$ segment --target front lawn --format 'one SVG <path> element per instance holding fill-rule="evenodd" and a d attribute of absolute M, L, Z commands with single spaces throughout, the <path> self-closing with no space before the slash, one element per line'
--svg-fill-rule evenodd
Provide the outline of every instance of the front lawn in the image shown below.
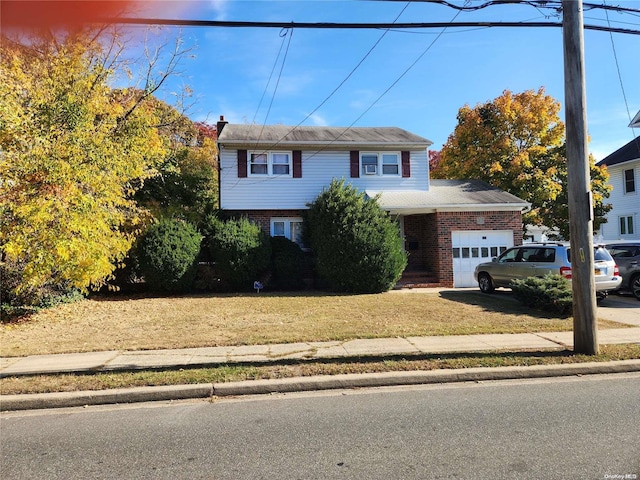
<path fill-rule="evenodd" d="M 318 292 L 282 293 L 215 294 L 165 297 L 141 296 L 100 296 L 42 311 L 22 321 L 2 324 L 0 328 L 1 357 L 39 354 L 117 350 L 169 349 L 208 346 L 342 340 L 358 338 L 370 338 L 491 333 L 513 333 L 572 330 L 572 319 L 562 319 L 524 307 L 507 295 L 486 296 L 474 291 L 446 290 L 439 294 L 432 290 L 423 292 L 400 291 L 369 295 L 340 295 Z M 600 321 L 600 328 L 621 327 L 617 323 Z"/>

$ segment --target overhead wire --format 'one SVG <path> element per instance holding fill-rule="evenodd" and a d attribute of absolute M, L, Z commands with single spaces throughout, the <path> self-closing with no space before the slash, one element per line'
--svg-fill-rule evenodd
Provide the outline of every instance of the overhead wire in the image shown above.
<path fill-rule="evenodd" d="M 628 119 L 631 125 L 632 117 L 629 106 L 622 76 L 615 45 L 613 35 L 610 31 L 610 37 L 613 55 L 621 90 L 627 113 Z M 639 151 L 640 149 L 640 142 L 637 137 L 635 133 L 635 128 L 631 126 L 634 140 L 637 144 Z M 605 10 L 605 14 L 606 18 L 608 24 L 610 24 L 609 16 L 607 10 Z"/>
<path fill-rule="evenodd" d="M 387 89 L 382 92 L 371 104 L 368 108 L 363 111 L 334 141 L 336 141 L 352 127 L 367 113 L 390 91 L 394 88 L 419 61 L 430 51 L 433 46 L 442 36 L 446 30 L 446 26 L 436 37 L 400 75 L 391 83 Z M 460 9 L 449 22 L 453 23 L 462 12 Z M 470 2 L 467 0 L 465 4 Z"/>
<path fill-rule="evenodd" d="M 333 90 L 322 102 L 309 113 L 296 125 L 290 129 L 287 133 L 283 135 L 281 139 L 265 148 L 264 151 L 270 150 L 276 147 L 290 134 L 297 129 L 308 119 L 325 104 L 328 100 L 334 96 L 337 92 L 349 79 L 372 53 L 391 29 L 387 28 L 383 33 L 349 73 Z M 409 0 L 392 22 L 395 23 L 407 9 L 411 2 Z M 261 183 L 275 177 L 266 177 L 251 183 L 254 184 Z M 256 147 L 263 132 L 266 121 L 262 126 L 261 132 L 256 143 Z M 315 152 L 308 158 L 305 161 L 314 156 L 322 150 Z"/>
<path fill-rule="evenodd" d="M 280 35 L 282 39 L 281 45 L 275 60 L 268 79 L 261 97 L 253 117 L 251 123 L 254 123 L 263 101 L 270 84 L 281 54 L 284 47 L 286 34 L 283 37 L 282 30 Z"/>
<path fill-rule="evenodd" d="M 262 128 L 259 136 L 256 141 L 256 144 L 259 143 L 261 137 L 275 98 L 282 75 L 286 61 L 293 34 L 293 28 L 290 31 L 286 49 L 283 58 L 281 66 L 276 83 L 272 97 L 266 114 L 264 122 L 262 122 Z"/>
<path fill-rule="evenodd" d="M 349 73 L 321 102 L 296 125 L 284 135 L 282 139 L 269 147 L 269 149 L 274 148 L 288 135 L 298 128 L 333 97 L 337 92 L 353 75 L 380 43 L 390 30 L 388 27 L 368 51 L 352 69 Z M 399 13 L 394 20 L 394 24 L 398 20 L 410 4 L 412 2 L 407 2 L 403 9 Z"/>

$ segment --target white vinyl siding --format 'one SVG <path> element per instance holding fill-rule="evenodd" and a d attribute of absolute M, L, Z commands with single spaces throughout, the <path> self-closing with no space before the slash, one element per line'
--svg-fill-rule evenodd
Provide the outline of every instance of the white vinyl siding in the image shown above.
<path fill-rule="evenodd" d="M 608 167 L 610 177 L 609 182 L 613 188 L 609 198 L 605 199 L 605 203 L 610 203 L 613 207 L 607 214 L 608 221 L 600 227 L 599 235 L 604 240 L 632 240 L 640 239 L 640 196 L 637 183 L 640 178 L 640 159 L 626 162 Z M 633 171 L 633 191 L 629 191 L 631 186 L 630 180 L 632 177 L 629 171 Z"/>
<path fill-rule="evenodd" d="M 397 191 L 408 190 L 420 190 L 427 191 L 429 187 L 428 172 L 428 160 L 426 151 L 411 151 L 411 177 L 404 178 L 399 175 L 366 176 L 361 174 L 360 178 L 350 178 L 350 168 L 349 151 L 302 151 L 302 178 L 283 175 L 275 176 L 249 174 L 247 178 L 238 178 L 237 161 L 237 150 L 223 147 L 220 151 L 220 194 L 221 208 L 231 210 L 270 209 L 288 209 L 299 210 L 308 208 L 307 204 L 313 201 L 331 182 L 335 178 L 339 179 L 344 178 L 346 184 L 350 184 L 362 191 L 368 189 Z"/>

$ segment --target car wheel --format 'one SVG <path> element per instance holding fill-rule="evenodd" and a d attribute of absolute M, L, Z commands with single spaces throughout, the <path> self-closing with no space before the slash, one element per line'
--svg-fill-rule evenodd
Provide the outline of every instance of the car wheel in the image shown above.
<path fill-rule="evenodd" d="M 631 280 L 630 284 L 631 290 L 636 299 L 640 301 L 640 275 L 635 275 Z"/>
<path fill-rule="evenodd" d="M 491 277 L 486 273 L 481 273 L 478 278 L 478 282 L 480 290 L 484 293 L 492 293 L 495 289 Z"/>

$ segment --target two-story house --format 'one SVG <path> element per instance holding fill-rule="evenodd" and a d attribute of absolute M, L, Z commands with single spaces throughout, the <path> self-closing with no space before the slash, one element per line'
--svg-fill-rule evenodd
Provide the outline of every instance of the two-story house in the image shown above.
<path fill-rule="evenodd" d="M 300 243 L 303 213 L 311 202 L 336 178 L 343 179 L 371 197 L 379 196 L 379 205 L 397 219 L 408 255 L 407 277 L 411 272 L 431 276 L 431 282 L 444 286 L 474 286 L 473 270 L 477 264 L 496 256 L 507 248 L 522 241 L 521 211 L 529 204 L 514 196 L 476 180 L 430 180 L 427 148 L 433 143 L 425 138 L 396 127 L 349 128 L 309 126 L 257 125 L 228 124 L 221 119 L 218 126 L 220 197 L 220 207 L 231 214 L 245 215 L 259 224 L 270 236 L 283 236 Z"/>
<path fill-rule="evenodd" d="M 600 161 L 597 165 L 606 165 L 610 176 L 609 182 L 613 188 L 607 202 L 613 206 L 607 215 L 607 222 L 601 225 L 599 235 L 604 240 L 640 240 L 640 135 L 633 140 Z M 635 121 L 640 127 L 640 119 Z M 640 111 L 636 118 L 640 118 Z"/>

